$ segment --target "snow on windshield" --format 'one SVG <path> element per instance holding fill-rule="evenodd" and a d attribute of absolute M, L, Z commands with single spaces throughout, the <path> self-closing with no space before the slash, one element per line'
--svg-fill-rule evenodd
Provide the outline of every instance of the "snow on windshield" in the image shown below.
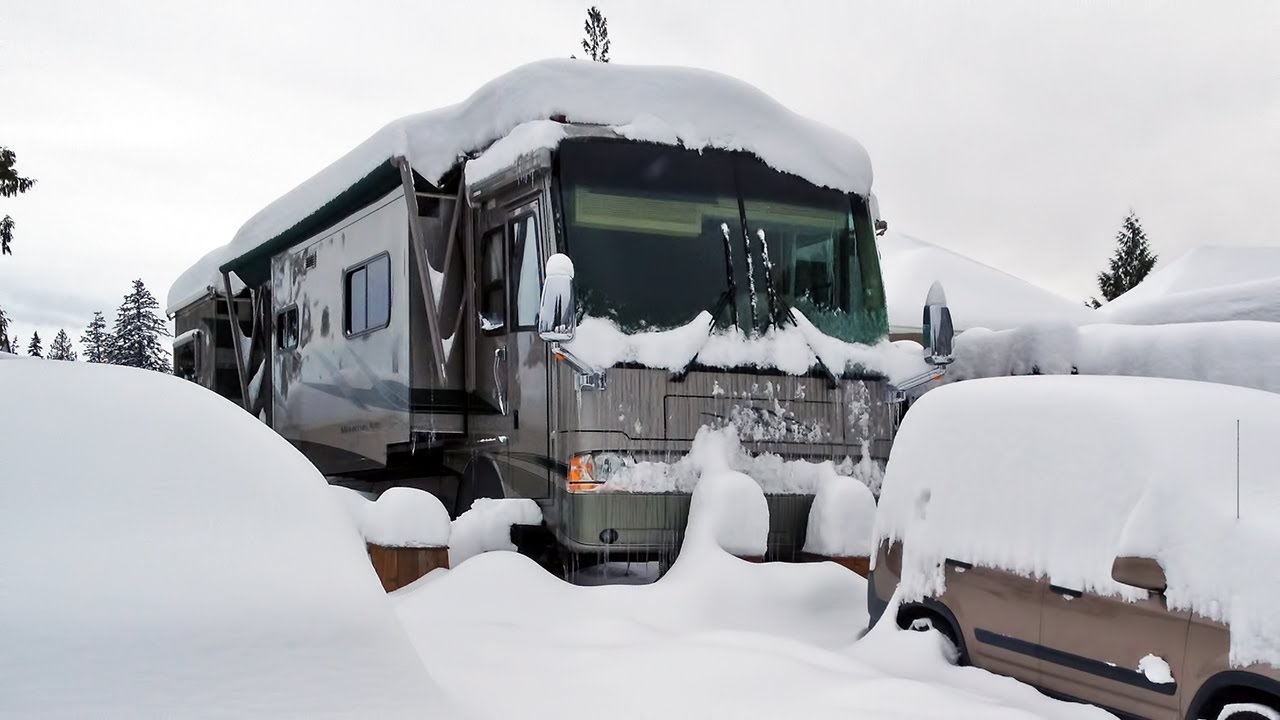
<path fill-rule="evenodd" d="M 570 122 L 618 127 L 640 140 L 700 148 L 750 151 L 774 169 L 797 175 L 816 185 L 866 196 L 873 179 L 869 157 L 860 143 L 829 127 L 796 114 L 747 83 L 711 71 L 670 67 L 645 67 L 555 59 L 524 65 L 488 83 L 460 104 L 396 120 L 249 219 L 220 253 L 222 261 L 234 258 L 289 229 L 394 156 L 405 156 L 421 175 L 434 183 L 467 154 L 481 151 L 523 124 L 559 116 Z M 506 146 L 508 157 L 554 139 L 544 126 L 528 130 Z M 206 278 L 187 278 L 191 282 L 173 286 L 170 292 L 168 307 L 212 281 Z"/>
<path fill-rule="evenodd" d="M 925 394 L 905 417 L 889 458 L 876 519 L 875 539 L 904 540 L 902 591 L 906 600 L 944 591 L 943 558 L 1044 578 L 1059 586 L 1128 598 L 1144 597 L 1146 592 L 1114 582 L 1110 574 L 1113 559 L 1124 554 L 1157 559 L 1169 578 L 1166 596 L 1171 609 L 1184 609 L 1231 625 L 1231 661 L 1238 665 L 1261 661 L 1280 666 L 1280 621 L 1272 609 L 1280 587 L 1280 532 L 1273 521 L 1280 511 L 1280 488 L 1273 479 L 1280 462 L 1280 396 L 1215 384 L 1145 378 L 1089 377 L 1015 377 L 957 383 Z M 1239 424 L 1239 496 L 1237 492 L 1237 420 Z"/>

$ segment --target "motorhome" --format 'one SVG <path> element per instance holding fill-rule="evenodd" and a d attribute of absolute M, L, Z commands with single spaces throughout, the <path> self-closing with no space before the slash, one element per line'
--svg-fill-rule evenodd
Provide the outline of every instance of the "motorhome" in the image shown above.
<path fill-rule="evenodd" d="M 599 558 L 668 558 L 679 547 L 690 499 L 687 487 L 628 488 L 609 480 L 625 468 L 674 462 L 688 453 L 700 428 L 734 426 L 747 451 L 789 459 L 884 462 L 895 427 L 894 391 L 936 376 L 949 359 L 948 316 L 941 300 L 926 308 L 936 331 L 924 357 L 891 344 L 878 258 L 869 160 L 860 145 L 828 127 L 795 115 L 747 84 L 700 70 L 621 67 L 583 61 L 547 61 L 516 69 L 455 106 L 397 121 L 259 213 L 233 239 L 186 272 L 169 294 L 176 327 L 174 371 L 237 401 L 297 446 L 331 481 L 376 492 L 396 484 L 428 488 L 458 515 L 480 497 L 534 498 L 542 508 L 547 542 L 567 568 Z M 790 558 L 802 548 L 812 489 L 769 492 L 771 557 Z"/>

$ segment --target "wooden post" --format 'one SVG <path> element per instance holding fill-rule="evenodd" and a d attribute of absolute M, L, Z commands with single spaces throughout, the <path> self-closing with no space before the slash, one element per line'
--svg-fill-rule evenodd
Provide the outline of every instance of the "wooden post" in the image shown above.
<path fill-rule="evenodd" d="M 391 547 L 371 544 L 367 546 L 371 562 L 386 592 L 391 592 L 414 582 L 435 568 L 449 568 L 448 547 Z"/>

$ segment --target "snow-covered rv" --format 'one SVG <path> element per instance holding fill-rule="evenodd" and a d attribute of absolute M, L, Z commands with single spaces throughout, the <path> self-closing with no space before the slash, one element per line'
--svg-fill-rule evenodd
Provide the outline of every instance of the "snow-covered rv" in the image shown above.
<path fill-rule="evenodd" d="M 251 218 L 228 245 L 209 254 L 180 278 L 170 293 L 177 371 L 238 401 L 293 443 L 335 482 L 375 491 L 410 484 L 433 491 L 458 514 L 483 497 L 529 497 L 540 504 L 549 538 L 570 563 L 597 557 L 655 557 L 678 548 L 690 499 L 681 464 L 701 428 L 733 425 L 749 455 L 776 454 L 782 460 L 834 461 L 839 473 L 885 461 L 894 428 L 893 390 L 935 376 L 949 359 L 949 317 L 940 302 L 931 307 L 937 352 L 913 353 L 889 343 L 885 299 L 875 244 L 870 162 L 861 145 L 828 127 L 795 115 L 747 84 L 703 71 L 551 60 L 526 66 L 493 81 L 459 105 L 398 120 Z M 813 483 L 766 483 L 772 518 L 770 555 L 787 558 L 802 547 Z"/>

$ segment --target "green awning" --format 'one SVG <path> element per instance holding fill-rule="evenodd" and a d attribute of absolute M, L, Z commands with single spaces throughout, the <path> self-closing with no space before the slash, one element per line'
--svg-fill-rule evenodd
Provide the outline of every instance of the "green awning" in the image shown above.
<path fill-rule="evenodd" d="M 270 261 L 273 256 L 321 232 L 362 208 L 371 204 L 401 185 L 401 177 L 398 167 L 389 159 L 290 228 L 222 264 L 219 269 L 224 273 L 234 271 L 249 287 L 255 287 L 268 281 L 270 277 Z"/>

